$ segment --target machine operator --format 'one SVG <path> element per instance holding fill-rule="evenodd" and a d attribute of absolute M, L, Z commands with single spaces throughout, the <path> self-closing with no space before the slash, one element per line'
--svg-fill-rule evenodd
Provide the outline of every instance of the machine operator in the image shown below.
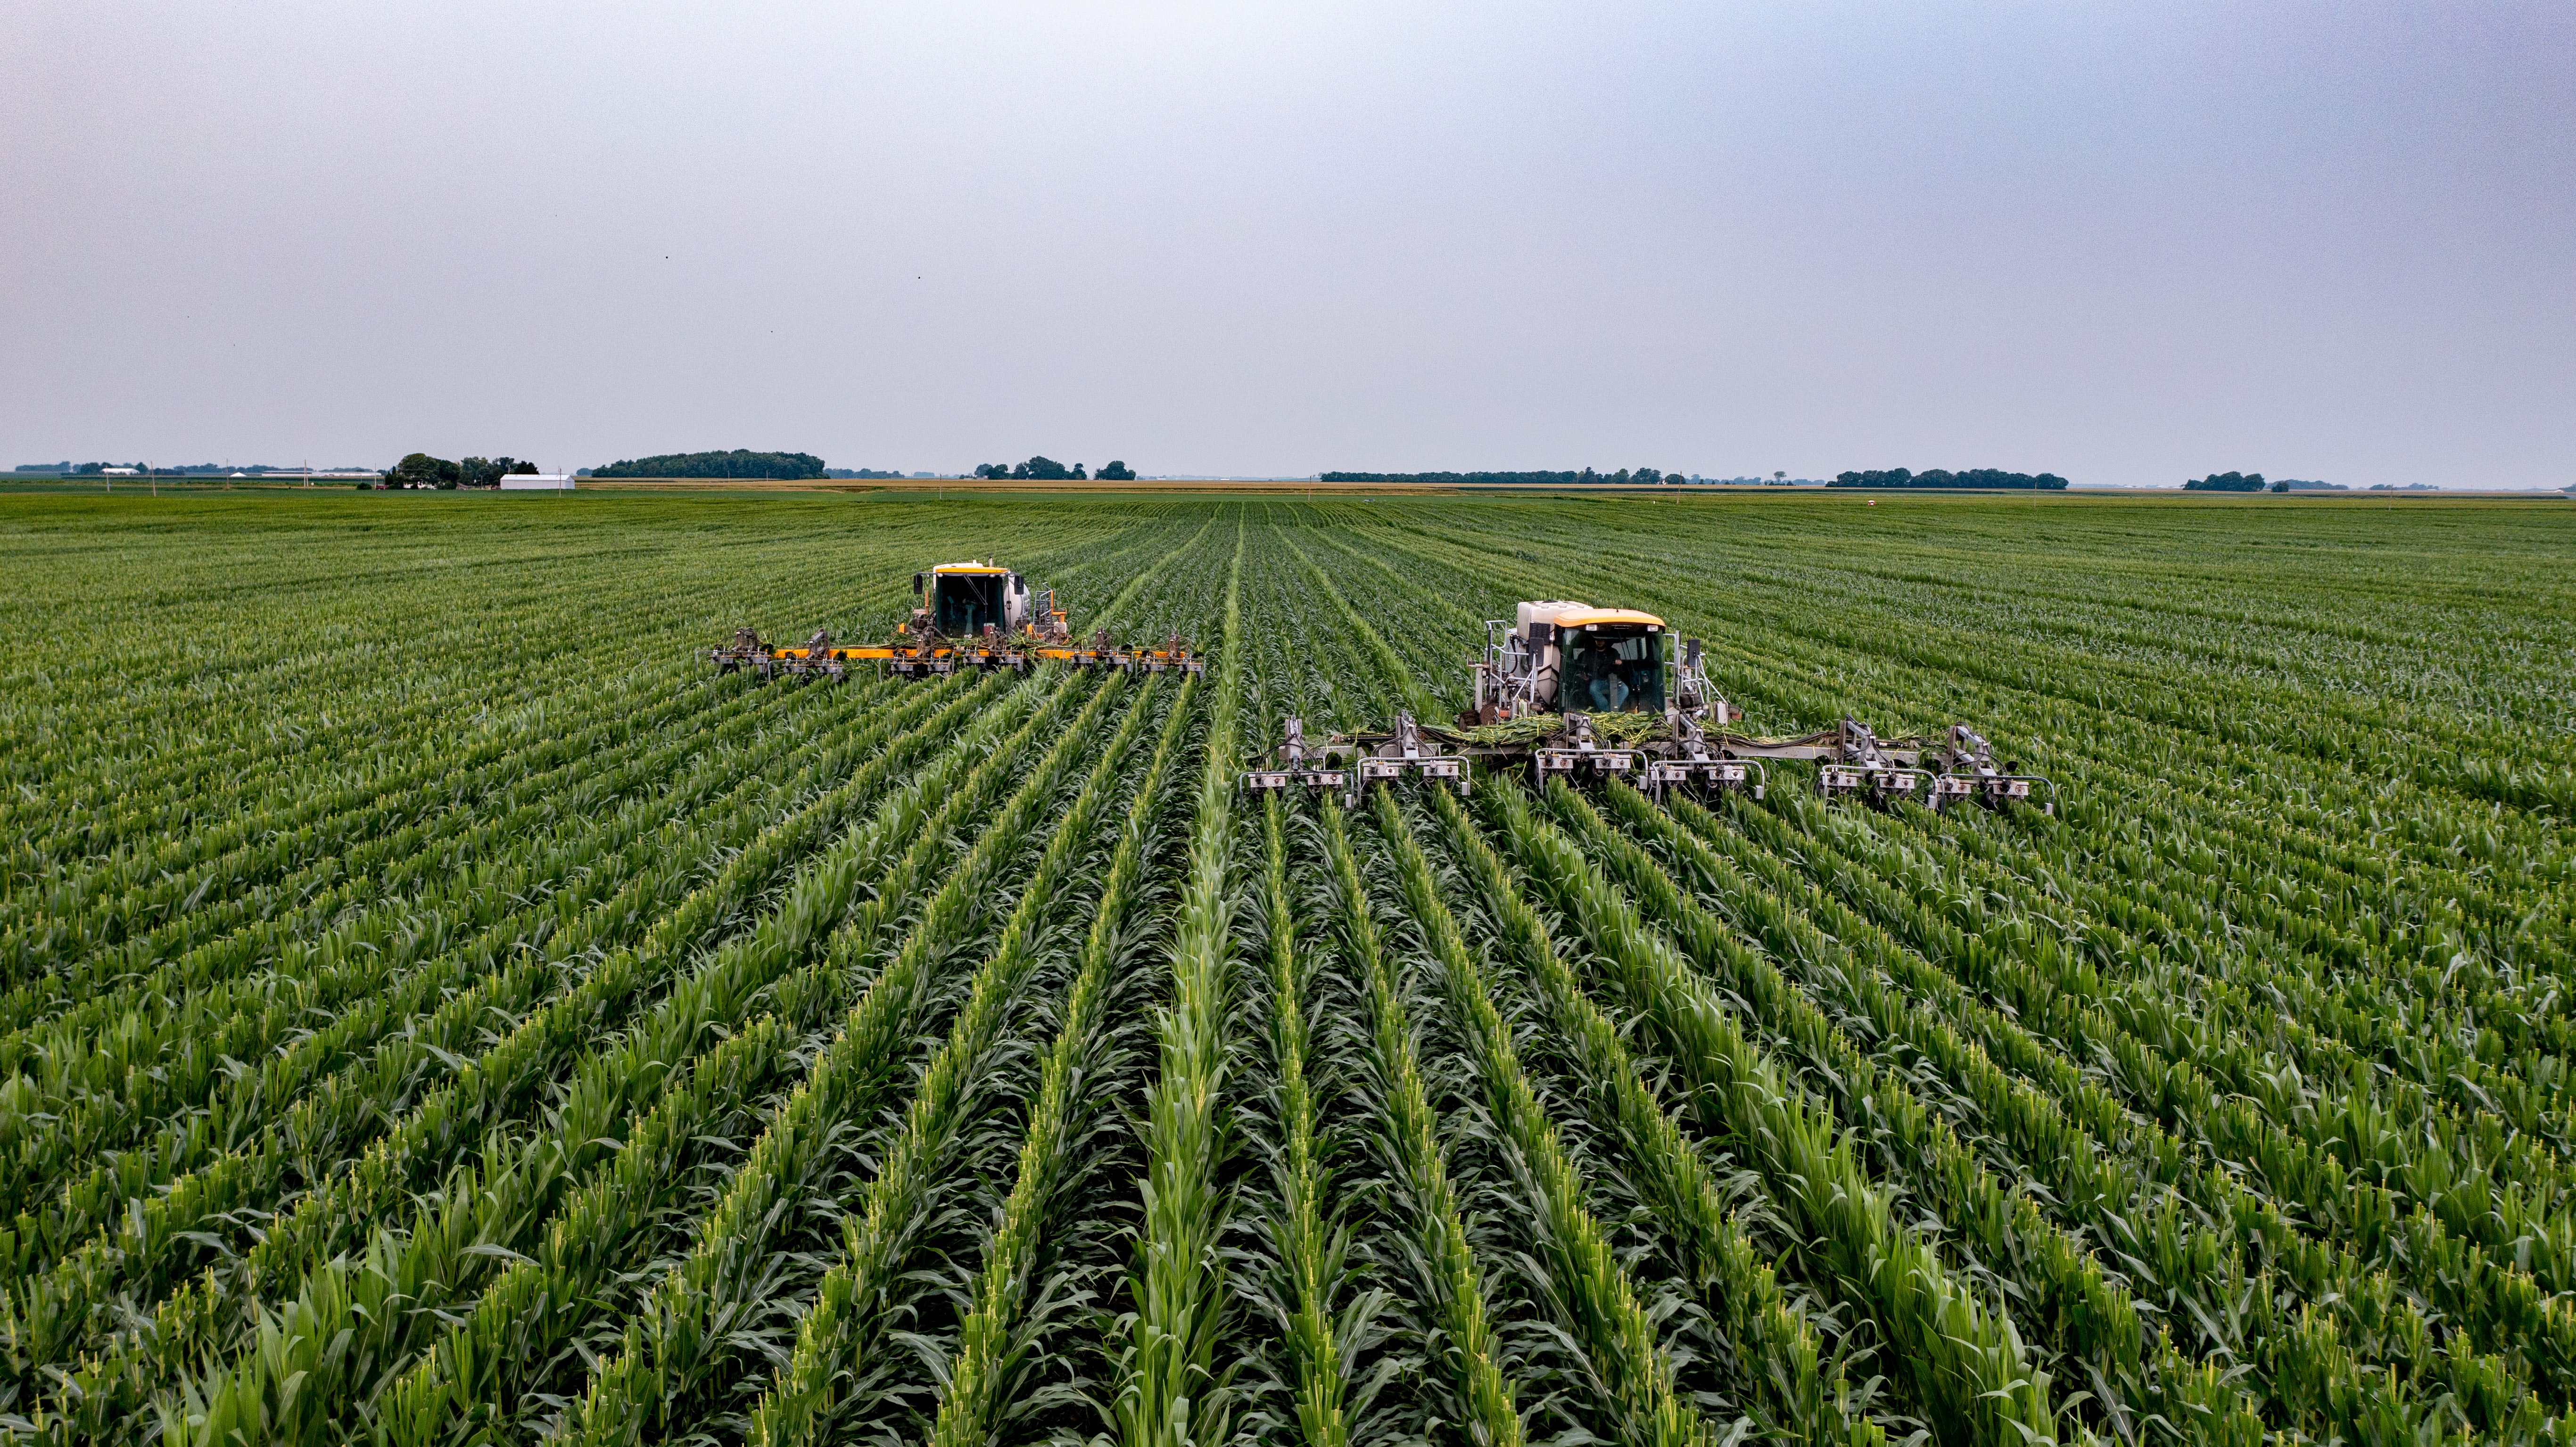
<path fill-rule="evenodd" d="M 1587 699 L 1594 710 L 1602 712 L 1619 712 L 1635 691 L 1630 671 L 1621 656 L 1620 640 L 1593 634 L 1583 634 L 1575 651 L 1572 674 L 1578 688 L 1578 697 Z"/>

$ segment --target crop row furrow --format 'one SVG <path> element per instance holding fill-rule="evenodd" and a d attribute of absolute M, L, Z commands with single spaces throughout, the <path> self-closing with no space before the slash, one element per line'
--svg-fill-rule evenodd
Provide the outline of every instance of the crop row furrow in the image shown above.
<path fill-rule="evenodd" d="M 1127 1447 L 1182 1441 L 1218 1441 L 1227 1436 L 1234 1406 L 1226 1372 L 1217 1362 L 1227 1305 L 1219 1247 L 1227 1207 L 1219 1186 L 1224 1148 L 1223 1089 L 1231 1053 L 1232 975 L 1229 958 L 1236 894 L 1234 879 L 1237 823 L 1233 810 L 1242 693 L 1241 592 L 1247 528 L 1238 517 L 1224 594 L 1217 682 L 1204 741 L 1168 969 L 1168 999 L 1156 1017 L 1158 1071 L 1139 1123 L 1147 1170 L 1137 1188 L 1145 1216 L 1126 1287 L 1130 1308 L 1114 1333 L 1120 1376 L 1110 1417 Z M 779 1447 L 763 1416 L 756 1447 Z"/>
<path fill-rule="evenodd" d="M 1975 1124 L 2000 1173 L 2031 1178 L 2066 1244 L 2099 1264 L 2085 1267 L 2054 1248 L 2040 1258 L 2050 1268 L 2100 1272 L 2118 1294 L 2118 1310 L 2141 1281 L 2192 1355 L 2218 1353 L 2250 1364 L 2272 1410 L 2288 1420 L 2316 1407 L 2285 1385 L 2344 1376 L 2353 1390 L 2323 1411 L 2440 1413 L 2416 1400 L 2454 1391 L 2463 1402 L 2501 1406 L 2502 1424 L 2527 1427 L 2541 1415 L 2511 1364 L 2440 1349 L 2420 1306 L 2383 1273 L 2367 1271 L 2348 1253 L 2300 1234 L 2273 1202 L 2243 1191 L 2223 1170 L 2193 1168 L 2191 1151 L 2156 1127 L 2123 1112 L 2100 1085 L 2030 1038 L 2018 1024 L 1970 1002 L 1959 986 L 1814 890 L 1687 802 L 1675 809 L 1698 826 L 1694 840 L 1631 793 L 1618 800 L 1629 819 L 1653 830 L 1731 916 L 1816 992 L 1838 999 L 1883 1040 L 1914 1050 L 1976 1107 Z M 2252 1281 L 2261 1312 L 2285 1314 L 2303 1300 L 2339 1323 L 2355 1354 L 2405 1370 L 2379 1378 L 2297 1357 L 2296 1333 L 2273 1333 L 2261 1317 L 2213 1332 Z M 2178 1366 L 2167 1354 L 2120 1359 L 2128 1371 L 2170 1375 Z M 2075 1337 L 2057 1343 L 2080 1360 L 2099 1358 L 2100 1344 Z M 2240 1237 L 2269 1247 L 2262 1260 L 2246 1261 Z M 1971 1196 L 1958 1202 L 1957 1213 L 1987 1215 Z"/>
<path fill-rule="evenodd" d="M 986 1447 L 1012 1387 L 1015 1351 L 1047 1220 L 1059 1206 L 1056 1192 L 1070 1173 L 1083 1119 L 1099 1108 L 1081 1097 L 1109 998 L 1122 935 L 1142 893 L 1147 847 L 1187 725 L 1195 719 L 1197 679 L 1186 681 L 1134 791 L 1091 916 L 1057 1034 L 1043 1062 L 1016 1160 L 1013 1187 L 992 1227 L 950 1362 L 929 1441 L 932 1447 Z"/>
<path fill-rule="evenodd" d="M 1359 977 L 1373 1087 L 1381 1120 L 1376 1127 L 1420 1256 L 1428 1307 L 1440 1324 L 1444 1359 L 1463 1421 L 1479 1441 L 1507 1447 L 1525 1440 L 1518 1393 L 1501 1360 L 1485 1283 L 1489 1267 L 1479 1262 L 1469 1237 L 1440 1122 L 1425 1083 L 1405 1007 L 1338 804 L 1328 797 L 1322 807 L 1322 831 L 1337 913 L 1340 950 Z M 1658 1441 L 1696 1440 L 1698 1422 L 1667 1421 L 1675 1435 Z M 1644 1391 L 1671 1406 L 1668 1379 L 1662 1394 Z"/>
<path fill-rule="evenodd" d="M 214 1348 L 243 1291 L 268 1292 L 299 1259 L 327 1260 L 353 1238 L 444 1178 L 450 1160 L 508 1122 L 551 1080 L 580 1091 L 605 1057 L 593 1045 L 666 984 L 677 982 L 643 1029 L 686 1024 L 747 998 L 837 921 L 965 776 L 1029 696 L 996 708 L 989 681 L 885 742 L 882 751 L 832 792 L 770 826 L 657 921 L 640 942 L 587 962 L 576 983 L 522 1017 L 498 1019 L 499 1031 L 443 1083 L 408 1104 L 389 1129 L 354 1157 L 314 1162 L 313 1187 L 273 1214 L 238 1257 L 227 1244 L 198 1278 L 163 1299 L 139 1328 L 125 1327 L 115 1295 L 151 1302 L 203 1255 L 179 1251 L 211 1229 L 239 1236 L 257 1197 L 242 1190 L 274 1176 L 276 1165 L 229 1158 L 141 1204 L 126 1223 L 65 1259 L 26 1300 L 16 1319 L 55 1343 L 96 1342 L 105 1350 L 73 1371 L 61 1396 L 94 1427 L 122 1420 L 165 1375 L 155 1363 L 193 1360 Z M 776 908 L 753 929 L 689 970 L 701 947 L 800 859 L 808 861 Z M 937 745 L 945 756 L 859 822 L 851 822 Z M 946 732 L 981 707 L 987 711 L 961 739 Z M 59 1345 L 29 1358 L 31 1367 L 61 1358 Z M 590 1090 L 642 1083 L 605 1079 Z"/>
<path fill-rule="evenodd" d="M 1525 891 L 1523 882 L 1452 795 L 1439 790 L 1432 795 L 1447 835 L 1443 842 L 1471 878 L 1478 897 L 1537 986 L 1544 1010 L 1583 1065 L 1597 1112 L 1624 1149 L 1626 1167 L 1678 1249 L 1714 1317 L 1724 1323 L 1761 1405 L 1754 1415 L 1778 1435 L 1798 1442 L 1862 1444 L 1884 1440 L 1875 1422 L 1848 1414 L 1849 1385 L 1827 1361 L 1814 1326 L 1792 1305 L 1758 1246 L 1743 1230 L 1679 1110 L 1660 1100 L 1618 1023 L 1587 994 Z"/>
<path fill-rule="evenodd" d="M 15 1236 L 21 1264 L 68 1249 L 120 1211 L 217 1157 L 267 1150 L 280 1165 L 301 1160 L 308 1180 L 326 1148 L 355 1149 L 354 1127 L 384 1119 L 379 1106 L 439 1075 L 481 1034 L 481 1020 L 521 1015 L 587 953 L 622 943 L 722 851 L 742 847 L 778 812 L 797 810 L 865 760 L 844 744 L 810 752 L 791 776 L 733 778 L 801 742 L 793 735 L 772 739 L 755 752 L 721 752 L 683 790 L 690 795 L 733 784 L 696 824 L 644 815 L 587 844 L 572 887 L 542 892 L 474 937 L 440 953 L 425 949 L 449 937 L 426 930 L 397 937 L 397 949 L 358 953 L 361 964 L 430 953 L 429 961 L 318 1025 L 307 1018 L 268 1056 L 210 1073 L 212 1096 L 177 1112 L 140 1148 L 122 1151 L 66 1184 L 41 1214 L 19 1216 Z"/>
<path fill-rule="evenodd" d="M 789 1288 L 771 1261 L 776 1223 L 801 1213 L 811 1164 L 846 1123 L 871 1118 L 918 1034 L 933 1022 L 942 966 L 966 948 L 983 914 L 999 903 L 1001 877 L 1092 745 L 1097 725 L 1120 690 L 1101 689 L 1044 760 L 983 829 L 884 967 L 845 1014 L 840 1031 L 753 1146 L 718 1204 L 702 1219 L 682 1264 L 663 1276 L 629 1322 L 619 1347 L 591 1375 L 575 1429 L 583 1442 L 624 1444 L 647 1434 L 684 1435 L 720 1404 L 710 1400 L 712 1379 L 731 1368 L 744 1322 Z M 1072 892 L 1073 872 L 1086 856 L 1112 782 L 1154 710 L 1143 700 L 1131 706 L 1059 823 L 982 966 L 973 973 L 946 1039 L 915 1081 L 903 1128 L 881 1155 L 861 1200 L 843 1219 L 842 1254 L 816 1287 L 811 1321 L 829 1314 L 845 1328 L 798 1335 L 800 1352 L 813 1341 L 829 1360 L 800 1374 L 795 1358 L 780 1370 L 784 1381 L 829 1383 L 869 1355 L 878 1300 L 918 1225 L 919 1208 L 1015 1003 L 1038 965 L 1048 911 Z"/>
<path fill-rule="evenodd" d="M 516 1268 L 533 1236 L 613 1254 L 638 1189 L 681 1176 L 703 1135 L 792 1061 L 797 1019 L 820 1014 L 813 1001 L 868 952 L 878 930 L 857 921 L 886 913 L 863 910 L 841 925 L 829 905 L 805 910 L 792 894 L 776 918 L 784 929 L 741 937 L 728 950 L 742 967 L 719 963 L 679 989 L 612 1048 L 592 1050 L 573 1068 L 562 1100 L 531 1132 L 494 1133 L 478 1161 L 456 1169 L 402 1227 L 378 1228 L 367 1242 L 362 1273 L 326 1239 L 312 1243 L 302 1278 L 275 1308 L 256 1303 L 235 1335 L 221 1370 L 182 1378 L 160 1406 L 164 1420 L 206 1440 L 222 1441 L 240 1424 L 260 1424 L 279 1440 L 302 1441 L 335 1428 L 435 1341 L 441 1312 L 467 1312 L 505 1262 Z M 910 851 L 938 847 L 956 820 L 989 803 L 1025 752 L 1057 719 L 1072 690 L 1057 687 L 989 752 L 968 747 L 973 766 Z M 924 871 L 896 871 L 878 901 L 906 896 Z M 794 971 L 819 950 L 826 968 L 800 978 Z M 988 736 L 1011 716 L 1006 709 L 987 721 Z M 771 998 L 785 1008 L 755 1014 Z"/>
<path fill-rule="evenodd" d="M 617 766 L 618 793 L 637 788 L 640 796 L 619 815 L 570 823 L 550 838 L 522 838 L 517 851 L 456 873 L 398 905 L 347 915 L 326 931 L 285 942 L 268 970 L 183 992 L 180 1008 L 158 1019 L 129 1008 L 100 1038 L 49 1027 L 20 1081 L 0 1089 L 0 1135 L 16 1157 L 16 1193 L 0 1198 L 7 1210 L 49 1190 L 66 1170 L 102 1153 L 118 1153 L 144 1133 L 233 1138 L 253 1119 L 237 1106 L 201 1123 L 196 1114 L 220 1086 L 252 1110 L 292 1099 L 309 1077 L 411 1015 L 420 1005 L 476 978 L 459 967 L 500 938 L 524 940 L 533 919 L 613 893 L 626 877 L 629 851 L 674 814 L 764 765 L 797 736 L 782 732 L 757 749 L 740 746 L 759 721 L 748 717 L 711 736 L 683 735 Z M 138 1165 L 156 1156 L 141 1152 L 138 1162 L 113 1168 L 130 1196 Z M 274 1052 L 293 1052 L 302 1062 L 282 1068 L 264 1059 Z M 672 784 L 673 766 L 693 757 L 699 765 Z M 42 1132 L 20 1127 L 34 1115 L 45 1118 Z"/>
<path fill-rule="evenodd" d="M 2266 1259 L 2287 1256 L 2282 1272 L 2331 1303 L 2384 1299 L 2391 1277 L 2490 1352 L 2528 1356 L 2527 1372 L 2558 1402 L 2566 1401 L 2576 1317 L 2565 1305 L 2564 1204 L 2543 1199 L 2555 1162 L 2501 1151 L 2486 1132 L 2472 1137 L 2439 1118 L 2412 1132 L 2396 1128 L 2366 1099 L 2331 1100 L 2298 1088 L 2294 1072 L 2172 1008 L 2177 996 L 2153 980 L 2130 987 L 2075 963 L 2046 936 L 1970 936 L 1900 896 L 1887 881 L 1907 877 L 1888 860 L 1861 865 L 1818 834 L 1859 832 L 1793 804 L 1811 830 L 1794 841 L 1763 811 L 1739 808 L 1731 816 L 1783 858 L 1800 851 L 1832 890 L 1967 985 L 1994 996 L 2012 1019 L 2052 1040 L 2174 1137 L 2146 1132 L 2098 1107 L 2080 1112 L 2107 1124 L 2104 1136 Z M 2052 1059 L 2025 1074 L 2048 1077 L 2061 1099 L 2078 1093 L 2069 1059 Z M 2294 1229 L 2326 1247 L 2287 1244 Z M 1836 925 L 1846 941 L 1872 926 Z M 2252 1204 L 2257 1190 L 2271 1193 L 2264 1208 Z M 1997 1057 L 2029 1054 L 1998 1045 Z"/>
<path fill-rule="evenodd" d="M 265 881 L 317 867 L 370 868 L 380 856 L 396 858 L 441 827 L 472 822 L 472 807 L 493 789 L 505 790 L 660 729 L 676 717 L 733 701 L 722 686 L 682 685 L 644 709 L 611 712 L 580 732 L 527 740 L 496 736 L 454 757 L 435 753 L 403 779 L 368 781 L 273 816 L 263 813 L 172 838 L 142 856 L 105 863 L 30 901 L 25 913 L 0 940 L 0 967 L 14 983 L 28 974 L 82 963 L 93 951 L 106 951 L 134 937 L 145 959 L 180 950 L 235 922 L 238 911 L 219 911 L 206 923 L 183 919 Z M 133 967 L 133 951 L 85 972 L 115 975 Z"/>
<path fill-rule="evenodd" d="M 1516 1047 L 1412 830 L 1387 789 L 1374 790 L 1377 832 L 1395 858 L 1400 886 L 1414 921 L 1435 952 L 1454 1017 L 1468 1040 L 1491 1111 L 1535 1179 L 1535 1227 L 1571 1311 L 1573 1334 L 1584 1343 L 1628 1440 L 1663 1447 L 1716 1442 L 1696 1407 L 1682 1399 L 1657 1327 L 1647 1314 L 1643 1294 L 1590 1206 L 1590 1190 L 1566 1152 L 1554 1122 L 1520 1063 Z"/>

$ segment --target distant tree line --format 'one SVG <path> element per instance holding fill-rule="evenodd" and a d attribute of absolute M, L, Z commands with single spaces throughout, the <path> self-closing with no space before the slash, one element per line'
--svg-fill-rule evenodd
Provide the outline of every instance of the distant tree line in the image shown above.
<path fill-rule="evenodd" d="M 1917 474 L 1904 467 L 1890 470 L 1843 471 L 1827 483 L 1827 487 L 1884 489 L 2065 490 L 2069 481 L 2053 473 L 2029 474 L 1989 468 L 1952 471 L 1936 468 Z"/>
<path fill-rule="evenodd" d="M 2230 471 L 2226 473 L 2214 473 L 2202 478 L 2185 480 L 2184 490 L 2228 492 L 2262 492 L 2267 485 L 2262 474 Z"/>
<path fill-rule="evenodd" d="M 1039 454 L 1018 464 L 995 463 L 979 465 L 973 469 L 973 476 L 980 479 L 1003 480 L 1093 480 L 1081 462 L 1069 466 Z M 1136 474 L 1123 461 L 1114 460 L 1102 466 L 1096 475 L 1096 480 L 1135 480 Z"/>
<path fill-rule="evenodd" d="M 897 470 L 827 468 L 823 471 L 826 478 L 840 480 L 878 480 L 901 479 L 907 476 L 904 472 Z"/>
<path fill-rule="evenodd" d="M 154 466 L 143 463 L 91 462 L 76 464 L 67 460 L 59 463 L 21 464 L 12 469 L 17 474 L 69 477 L 99 477 L 113 470 L 122 475 L 128 472 L 140 476 L 167 477 L 228 477 L 237 473 L 252 477 L 275 473 L 301 474 L 308 469 L 265 464 L 234 464 L 218 463 Z M 331 470 L 350 471 L 355 468 L 343 467 Z"/>
<path fill-rule="evenodd" d="M 2312 480 L 2290 479 L 2275 479 L 2269 485 L 2269 490 L 2277 494 L 2296 491 L 2346 491 L 2350 489 L 2344 485 Z"/>
<path fill-rule="evenodd" d="M 590 470 L 590 476 L 602 478 L 769 479 L 797 480 L 825 478 L 827 469 L 821 458 L 801 452 L 761 452 L 738 450 L 658 455 L 620 461 Z"/>
<path fill-rule="evenodd" d="M 1491 471 L 1402 473 L 1388 472 L 1330 471 L 1319 474 L 1320 482 L 1414 484 L 1457 486 L 1573 486 L 1596 485 L 1623 486 L 1658 485 L 1683 482 L 1683 475 L 1654 468 L 1622 469 L 1614 473 L 1603 473 L 1587 467 L 1578 471 Z"/>
<path fill-rule="evenodd" d="M 492 458 L 473 457 L 452 461 L 417 452 L 405 456 L 386 474 L 382 484 L 385 488 L 419 489 L 496 488 L 503 476 L 537 473 L 535 464 L 504 456 Z M 376 484 L 361 482 L 357 486 L 368 487 Z"/>
<path fill-rule="evenodd" d="M 55 476 L 101 476 L 108 468 L 129 469 L 138 473 L 145 471 L 145 463 L 92 462 L 76 464 L 66 460 L 59 463 L 47 463 L 18 465 L 13 469 L 16 473 Z"/>

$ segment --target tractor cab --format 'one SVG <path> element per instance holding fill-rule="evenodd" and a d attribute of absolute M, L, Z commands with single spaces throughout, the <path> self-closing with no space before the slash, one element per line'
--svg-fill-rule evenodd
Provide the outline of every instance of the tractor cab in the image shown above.
<path fill-rule="evenodd" d="M 1004 635 L 1021 631 L 1028 623 L 1030 610 L 1029 588 L 1024 578 L 1009 569 L 984 561 L 939 565 L 914 578 L 915 593 L 923 601 L 914 618 L 941 637 L 956 638 L 978 637 L 988 625 Z"/>
<path fill-rule="evenodd" d="M 1560 600 L 1520 603 L 1513 621 L 1490 621 L 1486 656 L 1475 665 L 1475 722 L 1491 723 L 1538 714 L 1702 713 L 1711 697 L 1699 669 L 1696 643 L 1676 657 L 1676 639 L 1663 619 L 1648 613 Z"/>
<path fill-rule="evenodd" d="M 1557 623 L 1556 645 L 1559 663 L 1554 711 L 1597 713 L 1639 712 L 1662 713 L 1665 699 L 1663 623 L 1647 615 L 1620 613 Z"/>

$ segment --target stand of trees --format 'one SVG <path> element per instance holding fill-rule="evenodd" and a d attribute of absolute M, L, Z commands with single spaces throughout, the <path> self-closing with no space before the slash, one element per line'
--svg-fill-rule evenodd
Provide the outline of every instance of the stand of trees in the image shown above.
<path fill-rule="evenodd" d="M 1654 468 L 1622 469 L 1614 473 L 1602 473 L 1588 467 L 1578 471 L 1491 471 L 1402 473 L 1359 471 L 1329 471 L 1320 474 L 1320 482 L 1400 483 L 1458 486 L 1493 486 L 1497 485 L 1552 486 L 1608 485 L 1613 486 L 1659 485 L 1682 481 L 1682 475 Z"/>
<path fill-rule="evenodd" d="M 2259 473 L 2248 474 L 2231 471 L 2226 473 L 2213 473 L 2203 478 L 2186 480 L 2184 490 L 2231 492 L 2260 492 L 2265 490 L 2266 484 L 2264 477 Z"/>
<path fill-rule="evenodd" d="M 228 478 L 237 474 L 253 479 L 279 474 L 302 476 L 309 470 L 305 467 L 255 463 L 211 463 L 155 466 L 144 463 L 90 462 L 76 464 L 67 460 L 57 463 L 16 465 L 12 470 L 17 475 L 75 478 L 97 478 L 114 471 L 120 477 L 129 472 L 136 476 L 171 478 Z M 327 469 L 334 471 L 356 471 L 354 465 Z"/>
<path fill-rule="evenodd" d="M 972 473 L 976 478 L 1001 480 L 1088 480 L 1083 464 L 1066 465 L 1039 454 L 1020 464 L 979 464 Z M 1111 476 L 1109 468 L 1116 468 L 1122 478 L 1133 478 L 1123 463 L 1113 462 L 1103 469 L 1102 477 Z"/>
<path fill-rule="evenodd" d="M 658 455 L 621 461 L 591 470 L 591 476 L 603 478 L 782 479 L 791 480 L 824 479 L 827 467 L 819 457 L 801 452 L 761 452 L 738 450 Z"/>
<path fill-rule="evenodd" d="M 1827 483 L 1827 487 L 1889 489 L 2018 490 L 2065 490 L 2069 481 L 2053 473 L 2028 474 L 1988 468 L 1951 471 L 1935 468 L 1918 474 L 1902 467 L 1893 470 L 1843 471 Z"/>
<path fill-rule="evenodd" d="M 537 466 L 505 456 L 492 458 L 474 457 L 451 461 L 416 452 L 403 457 L 387 474 L 383 485 L 389 488 L 429 488 L 440 489 L 497 487 L 502 476 L 537 473 Z"/>
<path fill-rule="evenodd" d="M 13 469 L 15 473 L 23 474 L 69 477 L 100 477 L 109 467 L 130 468 L 139 474 L 146 471 L 146 465 L 139 462 L 130 464 L 103 462 L 90 462 L 77 464 L 67 460 L 59 463 L 18 465 Z"/>

